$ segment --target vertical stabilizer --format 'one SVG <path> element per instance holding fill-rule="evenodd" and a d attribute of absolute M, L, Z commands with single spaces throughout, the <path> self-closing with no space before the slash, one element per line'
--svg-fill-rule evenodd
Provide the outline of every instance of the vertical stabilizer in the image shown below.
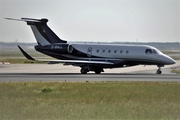
<path fill-rule="evenodd" d="M 68 42 L 61 39 L 49 28 L 47 24 L 48 20 L 49 19 L 40 19 L 24 18 L 19 19 L 5 18 L 11 20 L 23 21 L 27 22 L 27 25 L 31 25 L 30 26 L 33 32 L 37 42 L 40 45 L 47 45 L 55 43 L 66 43 Z"/>

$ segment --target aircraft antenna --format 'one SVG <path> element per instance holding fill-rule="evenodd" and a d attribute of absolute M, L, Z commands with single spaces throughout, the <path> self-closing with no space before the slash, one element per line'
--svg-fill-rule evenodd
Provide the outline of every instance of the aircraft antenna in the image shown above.
<path fill-rule="evenodd" d="M 139 45 L 138 40 L 137 38 L 136 41 L 137 45 Z"/>

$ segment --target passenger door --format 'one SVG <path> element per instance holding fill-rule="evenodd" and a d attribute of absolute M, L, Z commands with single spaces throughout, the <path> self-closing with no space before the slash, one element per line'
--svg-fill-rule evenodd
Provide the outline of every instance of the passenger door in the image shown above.
<path fill-rule="evenodd" d="M 92 47 L 89 47 L 87 50 L 87 56 L 90 57 L 92 56 Z"/>

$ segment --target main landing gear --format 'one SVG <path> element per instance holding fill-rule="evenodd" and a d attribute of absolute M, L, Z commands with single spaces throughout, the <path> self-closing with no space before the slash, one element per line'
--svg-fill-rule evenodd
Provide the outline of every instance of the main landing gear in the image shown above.
<path fill-rule="evenodd" d="M 80 72 L 82 73 L 80 74 L 87 74 L 88 70 L 86 69 L 81 68 Z"/>
<path fill-rule="evenodd" d="M 103 68 L 93 68 L 89 69 L 85 68 L 81 68 L 80 72 L 82 73 L 80 74 L 87 74 L 87 72 L 92 71 L 96 72 L 94 73 L 97 74 L 101 74 L 99 73 L 104 72 Z"/>
<path fill-rule="evenodd" d="M 158 65 L 158 69 L 156 73 L 159 74 L 163 73 L 162 72 L 161 69 L 161 67 L 165 67 L 162 65 Z"/>
<path fill-rule="evenodd" d="M 102 70 L 104 69 L 99 68 L 94 70 L 95 74 L 99 74 L 104 71 Z"/>

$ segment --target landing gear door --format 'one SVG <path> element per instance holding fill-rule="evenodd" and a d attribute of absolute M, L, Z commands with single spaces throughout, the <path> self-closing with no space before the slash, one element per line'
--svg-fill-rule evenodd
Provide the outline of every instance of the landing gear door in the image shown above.
<path fill-rule="evenodd" d="M 89 47 L 87 50 L 87 56 L 90 57 L 92 56 L 92 47 Z"/>

